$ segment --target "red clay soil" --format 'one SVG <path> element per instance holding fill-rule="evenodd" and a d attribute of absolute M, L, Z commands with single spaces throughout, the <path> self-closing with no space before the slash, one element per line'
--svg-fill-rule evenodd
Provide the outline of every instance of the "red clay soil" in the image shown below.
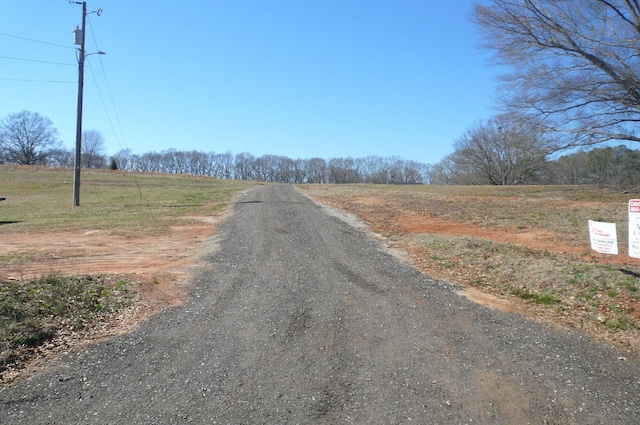
<path fill-rule="evenodd" d="M 586 261 L 596 261 L 600 263 L 628 265 L 637 265 L 639 260 L 629 258 L 626 254 L 626 247 L 621 247 L 621 255 L 615 256 L 598 254 L 590 250 L 588 239 L 577 243 L 563 238 L 549 229 L 530 227 L 524 229 L 513 227 L 509 228 L 485 226 L 445 219 L 426 214 L 422 214 L 414 209 L 390 204 L 385 198 L 373 196 L 333 200 L 322 198 L 322 202 L 342 210 L 346 210 L 357 215 L 371 225 L 374 232 L 384 235 L 395 234 L 411 234 L 430 233 L 448 236 L 463 236 L 479 238 L 498 243 L 508 243 L 559 254 L 570 254 L 580 256 Z M 484 200 L 491 202 L 491 197 Z M 494 202 L 501 202 L 498 198 Z"/>
<path fill-rule="evenodd" d="M 191 216 L 189 224 L 171 227 L 168 233 L 161 235 L 147 235 L 132 237 L 124 236 L 116 230 L 82 230 L 10 234 L 4 236 L 0 249 L 0 257 L 14 259 L 3 266 L 0 272 L 0 281 L 9 281 L 41 276 L 51 273 L 66 275 L 125 275 L 136 281 L 146 283 L 136 289 L 154 301 L 167 305 L 179 304 L 187 298 L 182 284 L 204 249 L 204 241 L 215 233 L 217 224 L 221 218 L 213 216 Z"/>

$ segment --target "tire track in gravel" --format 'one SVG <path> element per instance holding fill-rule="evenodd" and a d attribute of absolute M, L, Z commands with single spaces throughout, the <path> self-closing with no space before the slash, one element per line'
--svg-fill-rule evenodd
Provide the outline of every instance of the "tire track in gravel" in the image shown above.
<path fill-rule="evenodd" d="M 393 424 L 416 423 L 443 424 L 461 423 L 636 424 L 640 418 L 640 360 L 636 354 L 600 345 L 576 333 L 561 332 L 516 315 L 487 309 L 456 294 L 454 288 L 423 275 L 387 252 L 385 248 L 286 185 L 266 185 L 245 193 L 236 203 L 232 216 L 220 225 L 214 249 L 202 259 L 202 267 L 194 278 L 190 302 L 157 315 L 133 332 L 104 343 L 69 359 L 59 368 L 0 390 L 0 421 L 4 424 L 149 424 L 197 423 L 202 424 Z"/>

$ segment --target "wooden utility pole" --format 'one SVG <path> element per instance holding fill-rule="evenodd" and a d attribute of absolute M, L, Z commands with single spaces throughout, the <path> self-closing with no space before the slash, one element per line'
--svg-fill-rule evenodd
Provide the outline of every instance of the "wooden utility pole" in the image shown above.
<path fill-rule="evenodd" d="M 86 8 L 86 2 L 76 2 L 76 4 L 82 4 L 82 25 L 81 29 L 76 28 L 75 33 L 75 44 L 80 44 L 78 61 L 79 65 L 78 80 L 77 118 L 76 127 L 76 140 L 75 147 L 74 172 L 73 206 L 79 206 L 80 190 L 81 160 L 82 117 L 83 107 L 84 62 L 85 60 L 85 38 Z"/>
<path fill-rule="evenodd" d="M 79 206 L 80 190 L 81 157 L 82 139 L 82 125 L 83 103 L 84 67 L 85 58 L 88 56 L 85 52 L 85 30 L 87 11 L 86 2 L 80 2 L 76 1 L 72 3 L 82 5 L 82 24 L 81 28 L 76 27 L 74 31 L 75 35 L 75 44 L 80 46 L 78 60 L 79 65 L 78 80 L 77 120 L 76 127 L 76 138 L 74 164 L 74 185 L 73 206 Z M 100 17 L 102 10 L 98 10 L 90 13 L 96 13 Z M 106 53 L 99 51 L 91 54 L 97 54 L 102 55 Z"/>

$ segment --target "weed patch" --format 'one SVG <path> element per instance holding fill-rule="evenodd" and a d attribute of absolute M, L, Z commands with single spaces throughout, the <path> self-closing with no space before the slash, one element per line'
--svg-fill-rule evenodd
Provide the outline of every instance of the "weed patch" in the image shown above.
<path fill-rule="evenodd" d="M 37 279 L 15 282 L 0 282 L 0 375 L 12 364 L 27 358 L 40 346 L 46 344 L 59 334 L 65 332 L 75 332 L 97 322 L 106 320 L 114 313 L 133 304 L 135 293 L 130 290 L 126 281 L 120 280 L 114 283 L 105 278 L 88 276 L 82 277 L 65 277 L 51 274 Z"/>
<path fill-rule="evenodd" d="M 512 293 L 517 296 L 525 300 L 529 300 L 538 304 L 551 305 L 560 303 L 560 300 L 554 297 L 549 294 L 542 294 L 532 293 L 526 290 L 520 288 L 516 288 Z"/>

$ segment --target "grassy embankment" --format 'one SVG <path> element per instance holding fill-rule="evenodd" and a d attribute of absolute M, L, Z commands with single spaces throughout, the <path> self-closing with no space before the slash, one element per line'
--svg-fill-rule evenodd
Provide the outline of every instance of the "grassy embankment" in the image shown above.
<path fill-rule="evenodd" d="M 136 175 L 114 172 L 82 171 L 80 207 L 72 207 L 73 170 L 54 170 L 43 168 L 2 165 L 0 169 L 0 196 L 8 199 L 0 203 L 0 241 L 19 241 L 22 235 L 34 232 L 61 232 L 82 229 L 106 229 L 134 238 L 143 235 L 167 233 L 170 225 L 177 223 L 186 215 L 214 215 L 225 209 L 235 195 L 250 186 L 247 182 L 224 181 L 206 178 Z M 53 273 L 39 278 L 13 281 L 0 281 L 0 374 L 13 362 L 22 361 L 62 334 L 75 332 L 111 319 L 121 310 L 130 306 L 138 299 L 135 285 L 120 277 L 108 276 L 63 276 Z M 0 267 L 18 263 L 26 264 L 38 260 L 28 253 L 10 251 L 0 257 Z"/>

